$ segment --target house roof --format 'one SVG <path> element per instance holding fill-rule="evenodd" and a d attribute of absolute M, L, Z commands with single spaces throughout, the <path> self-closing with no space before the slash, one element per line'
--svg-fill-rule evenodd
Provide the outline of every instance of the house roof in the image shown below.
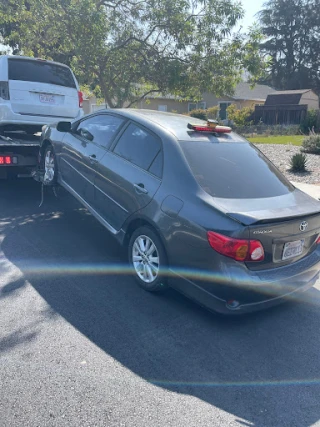
<path fill-rule="evenodd" d="M 278 95 L 297 94 L 301 94 L 301 95 L 310 91 L 312 91 L 312 89 L 301 89 L 299 90 L 291 90 L 277 91 L 273 91 L 275 92 L 271 94 Z"/>
<path fill-rule="evenodd" d="M 303 93 L 299 92 L 297 93 L 281 93 L 279 94 L 277 93 L 269 95 L 265 103 L 266 106 L 277 105 L 298 105 L 300 102 Z"/>
<path fill-rule="evenodd" d="M 252 89 L 250 83 L 242 82 L 240 82 L 236 87 L 235 92 L 232 98 L 236 100 L 248 100 L 261 101 L 265 101 L 268 95 L 275 92 L 275 90 L 269 86 L 266 85 L 256 84 Z"/>

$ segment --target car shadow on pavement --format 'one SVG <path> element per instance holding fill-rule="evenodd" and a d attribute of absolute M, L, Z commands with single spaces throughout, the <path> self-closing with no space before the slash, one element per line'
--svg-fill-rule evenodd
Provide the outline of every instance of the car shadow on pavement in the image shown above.
<path fill-rule="evenodd" d="M 125 253 L 103 227 L 67 194 L 56 200 L 51 193 L 40 210 L 37 205 L 38 190 L 31 186 L 25 208 L 25 218 L 18 219 L 9 215 L 10 206 L 6 207 L 7 216 L 2 227 L 3 240 L 1 247 L 6 259 L 20 269 L 24 277 L 45 300 L 53 311 L 62 317 L 96 345 L 131 371 L 150 383 L 174 392 L 194 396 L 239 418 L 239 425 L 269 426 L 290 425 L 302 426 L 314 424 L 320 420 L 320 344 L 319 335 L 320 313 L 320 293 L 315 287 L 303 295 L 299 303 L 288 303 L 270 310 L 237 318 L 220 318 L 208 312 L 172 290 L 160 295 L 149 294 L 139 288 L 125 270 Z M 20 283 L 14 283 L 3 290 L 4 294 L 17 291 Z"/>

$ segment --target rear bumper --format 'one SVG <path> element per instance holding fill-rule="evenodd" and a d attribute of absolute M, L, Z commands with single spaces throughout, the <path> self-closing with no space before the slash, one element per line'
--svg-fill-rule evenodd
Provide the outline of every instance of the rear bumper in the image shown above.
<path fill-rule="evenodd" d="M 31 176 L 36 169 L 39 149 L 39 144 L 29 145 L 0 145 L 0 156 L 9 156 L 17 158 L 17 164 L 10 164 L 0 165 L 0 179 L 6 179 L 12 176 Z"/>
<path fill-rule="evenodd" d="M 229 278 L 223 283 L 193 280 L 183 277 L 172 271 L 174 278 L 172 282 L 172 287 L 211 311 L 229 315 L 237 315 L 262 310 L 282 303 L 291 300 L 296 300 L 298 295 L 314 286 L 318 279 L 320 279 L 320 249 L 309 256 L 309 265 L 304 270 L 305 260 L 301 260 L 300 264 L 301 268 L 300 272 L 298 262 L 293 271 L 297 274 L 287 274 L 285 278 L 284 272 L 280 272 L 275 269 L 269 272 L 267 271 L 259 277 L 257 274 L 248 274 L 248 278 L 234 279 L 233 283 Z M 237 301 L 233 307 L 230 301 Z M 279 277 L 276 277 L 275 272 L 277 272 Z M 219 287 L 223 291 L 219 292 Z"/>
<path fill-rule="evenodd" d="M 10 104 L 0 104 L 0 125 L 10 126 L 21 125 L 37 126 L 41 126 L 54 123 L 61 121 L 71 121 L 80 119 L 84 114 L 82 109 L 80 109 L 78 115 L 75 117 L 45 116 L 37 115 L 19 114 L 12 111 Z"/>

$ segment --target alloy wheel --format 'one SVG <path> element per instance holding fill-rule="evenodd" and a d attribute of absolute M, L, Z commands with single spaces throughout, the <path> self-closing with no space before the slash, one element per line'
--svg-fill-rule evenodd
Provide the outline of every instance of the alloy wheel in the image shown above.
<path fill-rule="evenodd" d="M 53 152 L 50 150 L 48 150 L 45 155 L 44 164 L 44 170 L 45 172 L 44 177 L 44 181 L 51 182 L 53 181 L 55 174 L 55 165 Z"/>
<path fill-rule="evenodd" d="M 159 253 L 157 248 L 155 244 L 150 237 L 144 235 L 140 235 L 135 239 L 132 249 L 132 260 L 134 268 L 137 274 L 142 281 L 146 283 L 150 283 L 154 282 L 157 278 L 159 273 Z"/>

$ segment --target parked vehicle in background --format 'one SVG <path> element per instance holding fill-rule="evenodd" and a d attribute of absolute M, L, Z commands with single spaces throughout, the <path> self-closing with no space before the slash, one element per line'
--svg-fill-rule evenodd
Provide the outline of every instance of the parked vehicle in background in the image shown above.
<path fill-rule="evenodd" d="M 69 67 L 60 63 L 40 59 L 18 56 L 2 55 L 0 59 L 0 132 L 22 130 L 32 134 L 40 130 L 43 125 L 52 123 L 62 120 L 71 120 L 78 119 L 83 116 L 82 105 L 82 97 L 77 80 Z"/>
<path fill-rule="evenodd" d="M 80 201 L 122 244 L 127 245 L 130 265 L 139 284 L 148 291 L 160 291 L 168 284 L 211 310 L 234 314 L 253 311 L 276 304 L 312 286 L 319 277 L 320 261 L 320 203 L 294 187 L 258 149 L 236 133 L 218 133 L 208 122 L 184 116 L 148 110 L 122 110 L 101 111 L 73 122 L 62 122 L 47 127 L 42 133 L 39 166 L 46 184 L 60 184 Z"/>

